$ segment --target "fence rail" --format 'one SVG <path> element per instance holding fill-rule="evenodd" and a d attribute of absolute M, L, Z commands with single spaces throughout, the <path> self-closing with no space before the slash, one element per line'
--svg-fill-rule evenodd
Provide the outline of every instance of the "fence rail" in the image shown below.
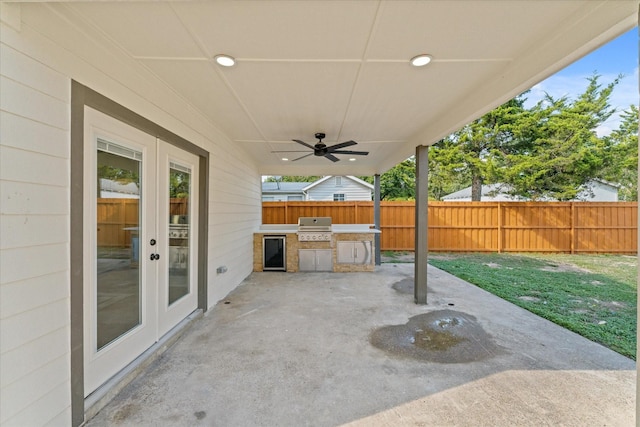
<path fill-rule="evenodd" d="M 127 247 L 131 246 L 132 236 L 136 236 L 139 225 L 139 199 L 127 198 L 97 198 L 97 236 L 98 246 L 105 247 Z M 188 198 L 170 198 L 170 215 L 184 215 L 188 213 Z"/>
<path fill-rule="evenodd" d="M 612 253 L 637 253 L 637 202 L 428 202 L 428 243 L 430 251 L 453 252 L 457 251 L 512 252 Z M 299 216 L 331 216 L 335 224 L 350 223 L 373 224 L 373 202 L 263 202 L 263 224 L 296 224 Z M 415 202 L 381 202 L 381 250 L 414 250 L 415 212 Z"/>
<path fill-rule="evenodd" d="M 574 253 L 637 253 L 637 235 L 638 215 L 637 202 L 428 202 L 428 243 L 430 251 L 451 252 L 551 252 Z M 359 201 L 355 202 L 262 202 L 262 222 L 266 224 L 296 224 L 300 216 L 330 216 L 335 224 L 373 224 L 373 202 Z M 128 247 L 138 226 L 138 199 L 99 199 L 97 208 L 98 242 L 100 246 Z M 381 204 L 381 250 L 414 250 L 415 233 L 415 202 L 383 202 Z M 186 214 L 187 199 L 171 199 L 171 215 Z"/>

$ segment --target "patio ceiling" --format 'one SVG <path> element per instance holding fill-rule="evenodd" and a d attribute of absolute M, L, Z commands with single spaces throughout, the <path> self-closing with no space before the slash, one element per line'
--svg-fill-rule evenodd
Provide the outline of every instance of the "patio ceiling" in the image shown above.
<path fill-rule="evenodd" d="M 636 25 L 638 5 L 637 1 L 357 1 L 125 2 L 65 2 L 61 8 L 67 18 L 147 68 L 220 128 L 233 142 L 243 148 L 262 174 L 322 175 L 337 174 L 366 175 L 383 172 L 413 154 L 417 145 L 431 144 Z M 306 153 L 276 154 L 271 151 L 305 149 L 290 141 L 295 138 L 314 144 L 314 132 L 325 132 L 327 145 L 353 139 L 359 144 L 351 149 L 371 152 L 350 162 L 343 154 L 337 163 L 312 155 L 296 162 L 283 161 L 281 157 L 296 158 Z M 409 59 L 424 52 L 434 56 L 431 64 L 421 68 L 411 67 Z M 228 68 L 217 65 L 212 58 L 223 53 L 236 57 L 236 66 Z"/>

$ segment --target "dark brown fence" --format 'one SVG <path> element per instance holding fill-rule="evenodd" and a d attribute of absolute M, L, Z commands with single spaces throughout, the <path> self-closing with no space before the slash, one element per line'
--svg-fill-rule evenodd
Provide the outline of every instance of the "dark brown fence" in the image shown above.
<path fill-rule="evenodd" d="M 429 218 L 428 241 L 430 251 L 545 252 L 584 253 L 637 253 L 637 202 L 429 202 L 428 211 Z M 300 216 L 331 216 L 335 224 L 348 223 L 373 224 L 373 202 L 263 202 L 263 224 L 295 224 Z M 381 250 L 414 250 L 414 202 L 381 202 Z"/>

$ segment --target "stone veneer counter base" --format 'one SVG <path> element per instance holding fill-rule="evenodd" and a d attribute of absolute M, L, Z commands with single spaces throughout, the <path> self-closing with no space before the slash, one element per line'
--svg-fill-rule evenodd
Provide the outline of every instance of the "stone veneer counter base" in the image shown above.
<path fill-rule="evenodd" d="M 286 272 L 299 272 L 299 249 L 328 249 L 332 250 L 333 272 L 360 272 L 375 271 L 375 234 L 379 234 L 378 230 L 373 229 L 367 224 L 332 224 L 332 235 L 330 241 L 299 241 L 297 234 L 297 225 L 281 224 L 262 225 L 259 231 L 254 233 L 253 254 L 253 271 L 259 272 L 263 271 L 263 236 L 284 236 L 286 249 Z M 338 242 L 370 242 L 371 252 L 367 263 L 337 263 L 337 250 Z"/>

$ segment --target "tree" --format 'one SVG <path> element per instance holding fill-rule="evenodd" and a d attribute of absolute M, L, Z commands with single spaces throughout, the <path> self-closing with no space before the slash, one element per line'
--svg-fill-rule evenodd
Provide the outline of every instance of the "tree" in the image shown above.
<path fill-rule="evenodd" d="M 456 191 L 463 189 L 471 184 L 471 175 L 466 166 L 464 153 L 462 151 L 462 146 L 457 144 L 451 139 L 447 138 L 432 146 L 429 150 L 428 191 L 430 199 L 441 200 L 444 196 Z"/>
<path fill-rule="evenodd" d="M 487 170 L 489 179 L 507 184 L 510 194 L 534 200 L 549 198 L 560 200 L 574 199 L 583 186 L 590 180 L 596 177 L 605 164 L 606 151 L 604 141 L 596 134 L 596 128 L 606 121 L 616 110 L 609 105 L 609 100 L 612 90 L 619 83 L 619 78 L 604 87 L 598 81 L 599 75 L 589 77 L 587 89 L 573 101 L 565 97 L 555 99 L 548 95 L 521 117 L 517 125 L 512 128 L 515 143 L 507 150 L 494 149 Z"/>
<path fill-rule="evenodd" d="M 415 200 L 415 159 L 413 156 L 396 165 L 380 176 L 380 199 L 389 201 L 398 200 Z M 374 183 L 374 177 L 370 176 L 359 176 L 358 178 L 373 185 Z"/>
<path fill-rule="evenodd" d="M 488 171 L 492 167 L 491 156 L 496 152 L 511 152 L 519 142 L 514 136 L 514 130 L 525 111 L 523 105 L 526 99 L 523 94 L 498 107 L 435 144 L 430 151 L 434 161 L 430 161 L 430 169 L 433 169 L 432 176 L 433 182 L 440 187 L 433 193 L 433 197 L 437 199 L 442 198 L 441 191 L 445 191 L 445 184 L 447 179 L 455 178 L 458 183 L 471 181 L 472 189 L 472 201 L 481 201 L 481 186 L 489 175 Z"/>
<path fill-rule="evenodd" d="M 188 198 L 191 190 L 190 187 L 190 173 L 171 169 L 169 177 L 169 189 L 171 198 Z"/>
<path fill-rule="evenodd" d="M 319 176 L 270 176 L 264 181 L 269 182 L 313 182 L 323 177 Z"/>
<path fill-rule="evenodd" d="M 638 201 L 638 195 L 637 183 L 638 175 L 638 120 L 639 112 L 637 106 L 631 105 L 628 110 L 624 111 L 621 115 L 622 120 L 620 126 L 604 139 L 606 148 L 605 166 L 602 171 L 600 177 L 608 181 L 621 184 L 619 191 L 619 199 L 626 201 Z"/>
<path fill-rule="evenodd" d="M 412 157 L 398 164 L 380 176 L 380 186 L 381 200 L 415 200 L 415 180 L 416 176 L 415 169 L 415 158 Z"/>

